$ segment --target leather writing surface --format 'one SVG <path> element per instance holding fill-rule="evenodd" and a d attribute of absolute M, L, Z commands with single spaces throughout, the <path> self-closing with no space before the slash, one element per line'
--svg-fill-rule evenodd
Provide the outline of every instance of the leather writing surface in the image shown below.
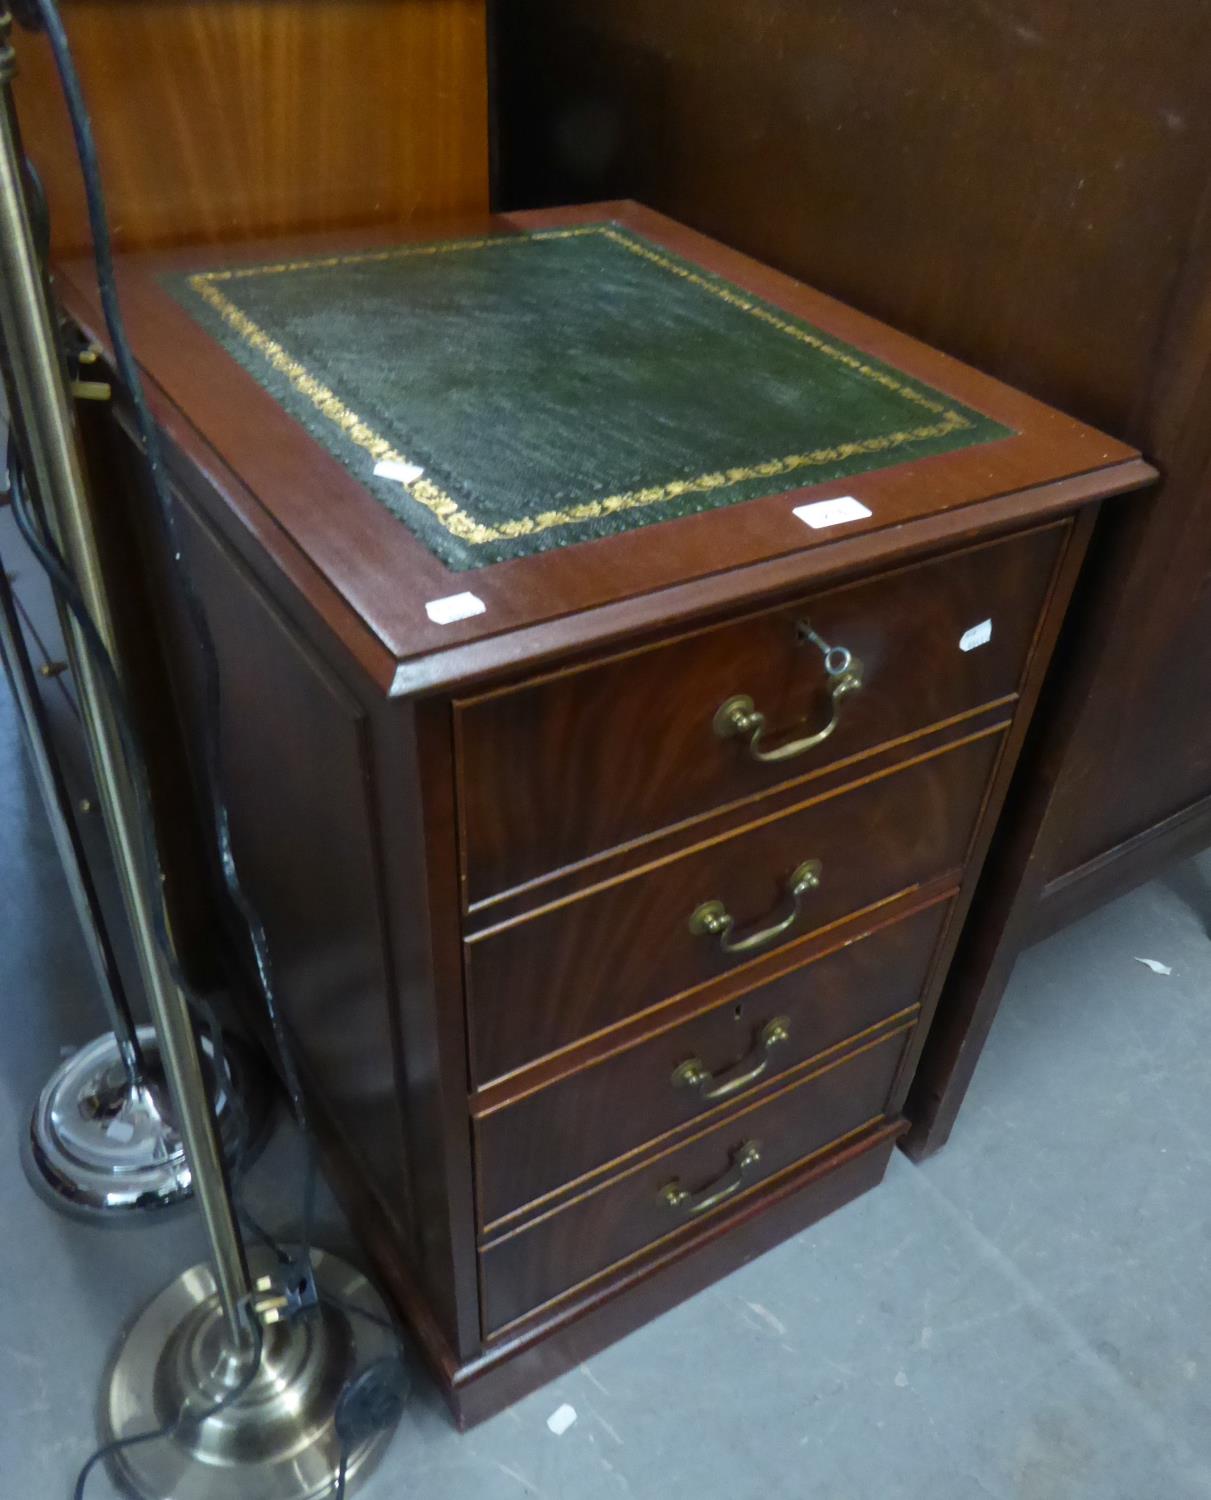
<path fill-rule="evenodd" d="M 1008 436 L 1010 430 L 627 229 L 600 223 L 168 275 L 170 291 L 285 407 L 451 568 L 468 568 Z"/>

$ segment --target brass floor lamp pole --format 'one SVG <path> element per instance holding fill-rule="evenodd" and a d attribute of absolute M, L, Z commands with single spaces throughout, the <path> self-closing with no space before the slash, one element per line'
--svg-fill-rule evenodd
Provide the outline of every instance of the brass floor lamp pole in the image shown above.
<path fill-rule="evenodd" d="M 116 660 L 114 627 L 104 584 L 56 335 L 26 204 L 11 87 L 14 66 L 6 16 L 0 23 L 0 325 L 11 389 L 11 419 L 24 470 L 78 583 L 85 604 L 112 659 Z M 76 621 L 68 616 L 67 627 L 103 817 L 112 843 L 123 898 L 166 1070 L 178 1085 L 172 1091 L 178 1127 L 196 1178 L 193 1188 L 217 1245 L 216 1270 L 234 1337 L 240 1326 L 234 1310 L 249 1289 L 248 1275 L 223 1186 L 223 1167 L 188 1007 L 156 938 L 156 914 L 151 904 L 154 874 L 146 870 L 138 840 L 139 812 L 101 672 Z"/>
<path fill-rule="evenodd" d="M 56 1207 L 94 1222 L 129 1222 L 188 1199 L 192 1191 L 189 1165 L 169 1102 L 154 1027 L 136 1025 L 71 809 L 71 799 L 52 739 L 7 576 L 0 579 L 0 649 L 23 727 L 29 757 L 110 1030 L 62 1060 L 43 1087 L 22 1138 L 22 1160 L 33 1186 Z M 247 1147 L 253 1105 L 247 1082 L 253 1075 L 242 1052 L 226 1048 L 226 1069 L 243 1093 L 238 1109 L 226 1092 L 208 1043 L 204 1062 L 214 1078 L 216 1107 L 225 1152 L 232 1157 Z"/>
<path fill-rule="evenodd" d="M 77 622 L 69 616 L 68 627 L 95 776 L 170 1094 L 210 1249 L 210 1261 L 178 1276 L 138 1315 L 115 1354 L 100 1404 L 104 1450 L 113 1477 L 128 1493 L 151 1500 L 212 1500 L 219 1494 L 250 1500 L 318 1500 L 366 1475 L 384 1446 L 393 1422 L 382 1414 L 383 1368 L 398 1362 L 396 1338 L 382 1301 L 359 1272 L 335 1257 L 316 1251 L 309 1258 L 316 1294 L 306 1315 L 288 1316 L 302 1289 L 286 1285 L 276 1256 L 258 1251 L 252 1272 L 239 1234 L 190 1010 L 163 942 L 166 924 L 157 876 L 143 838 L 144 814 L 100 664 Z M 15 68 L 9 16 L 0 9 L 0 337 L 14 433 L 23 470 L 111 660 L 116 662 L 115 633 L 47 289 L 28 212 L 11 84 Z"/>

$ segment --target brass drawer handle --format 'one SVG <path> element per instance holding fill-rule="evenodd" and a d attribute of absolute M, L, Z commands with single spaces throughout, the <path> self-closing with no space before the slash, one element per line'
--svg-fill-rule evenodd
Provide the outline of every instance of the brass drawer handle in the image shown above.
<path fill-rule="evenodd" d="M 751 696 L 739 694 L 727 699 L 716 712 L 713 722 L 714 733 L 721 738 L 749 736 L 748 750 L 752 758 L 763 763 L 776 763 L 800 756 L 828 739 L 838 727 L 843 701 L 863 687 L 863 669 L 861 661 L 845 647 L 830 646 L 820 638 L 807 622 L 801 620 L 797 627 L 800 638 L 816 645 L 823 655 L 832 714 L 823 728 L 802 738 L 768 749 L 761 748 L 766 725 L 765 715 L 757 709 Z"/>
<path fill-rule="evenodd" d="M 690 917 L 689 928 L 694 935 L 719 936 L 721 950 L 727 954 L 745 953 L 764 947 L 792 928 L 800 915 L 801 898 L 820 886 L 822 874 L 822 862 L 813 859 L 800 864 L 791 877 L 788 893 L 793 908 L 784 918 L 771 926 L 738 939 L 732 939 L 735 920 L 720 900 L 709 900 L 699 905 Z"/>
<path fill-rule="evenodd" d="M 733 1151 L 729 1168 L 721 1178 L 696 1195 L 682 1186 L 679 1179 L 675 1179 L 660 1190 L 660 1198 L 672 1209 L 690 1216 L 702 1215 L 738 1193 L 744 1185 L 746 1173 L 760 1161 L 759 1142 L 747 1141 Z"/>
<path fill-rule="evenodd" d="M 764 1075 L 770 1065 L 772 1049 L 789 1040 L 789 1018 L 782 1016 L 769 1021 L 760 1032 L 750 1055 L 739 1062 L 731 1069 L 717 1077 L 708 1070 L 700 1058 L 694 1057 L 683 1062 L 674 1070 L 671 1081 L 674 1087 L 695 1087 L 704 1101 L 718 1101 L 732 1096 Z"/>

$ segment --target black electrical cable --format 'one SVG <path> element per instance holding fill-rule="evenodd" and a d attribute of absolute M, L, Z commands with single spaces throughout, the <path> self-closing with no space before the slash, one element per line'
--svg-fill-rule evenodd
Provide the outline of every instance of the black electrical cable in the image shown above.
<path fill-rule="evenodd" d="M 68 565 L 34 511 L 23 481 L 23 470 L 11 436 L 7 459 L 9 492 L 17 528 L 65 606 L 80 624 L 85 646 L 97 663 L 130 770 L 138 804 L 140 829 L 147 856 L 147 868 L 163 880 L 152 820 L 150 783 L 122 683 Z M 381 1361 L 348 1381 L 338 1400 L 340 1457 L 333 1500 L 344 1500 L 349 1457 L 355 1442 L 394 1422 L 406 1389 L 402 1337 L 395 1322 L 325 1292 L 320 1300 L 349 1318 L 359 1317 L 390 1334 L 396 1346 L 396 1360 Z M 257 1353 L 246 1376 L 214 1406 L 196 1415 L 185 1412 L 161 1427 L 114 1440 L 97 1448 L 80 1469 L 74 1491 L 75 1500 L 83 1500 L 88 1477 L 102 1461 L 127 1448 L 172 1436 L 185 1420 L 206 1421 L 237 1401 L 250 1386 L 259 1366 L 262 1342 L 261 1326 L 252 1318 Z M 205 1019 L 216 1057 L 225 1057 L 221 1029 L 209 1002 L 191 990 L 177 963 L 160 900 L 153 901 L 158 937 L 177 981 Z M 236 1195 L 236 1212 L 283 1266 L 298 1262 L 255 1219 Z M 313 1217 L 316 1180 L 314 1145 L 310 1139 L 304 1190 L 304 1217 Z M 227 1084 L 232 1107 L 242 1113 L 242 1100 Z M 238 1129 L 242 1145 L 247 1139 L 246 1127 Z M 238 1158 L 234 1171 L 237 1190 L 240 1166 Z"/>
<path fill-rule="evenodd" d="M 148 407 L 141 376 L 128 338 L 118 296 L 108 213 L 102 191 L 99 162 L 90 118 L 65 29 L 54 0 L 35 0 L 38 16 L 47 35 L 68 110 L 83 178 L 101 304 L 118 375 L 133 407 L 141 445 L 173 571 L 199 651 L 203 703 L 202 724 L 204 773 L 220 867 L 228 895 L 243 922 L 295 1120 L 306 1139 L 310 1136 L 302 1088 L 292 1048 L 278 1007 L 271 956 L 263 924 L 242 886 L 231 839 L 229 813 L 221 788 L 221 694 L 217 653 L 206 610 L 185 567 L 174 502 L 167 482 L 159 431 Z M 299 1259 L 309 1275 L 312 1224 L 305 1212 Z"/>
<path fill-rule="evenodd" d="M 111 237 L 91 124 L 67 36 L 54 0 L 31 0 L 48 38 L 67 105 L 84 182 L 101 302 L 118 375 L 131 400 L 160 525 L 201 659 L 205 777 L 221 871 L 229 899 L 242 920 L 290 1102 L 307 1151 L 299 1253 L 291 1258 L 235 1199 L 239 1217 L 301 1281 L 316 1296 L 311 1260 L 318 1160 L 293 1050 L 277 1004 L 270 951 L 262 922 L 242 887 L 231 841 L 229 815 L 221 784 L 220 720 L 221 698 L 217 652 L 205 609 L 184 564 L 174 502 L 166 478 L 159 431 L 151 416 L 118 301 Z M 168 929 L 149 781 L 120 680 L 68 567 L 44 531 L 39 532 L 25 503 L 18 462 L 11 464 L 26 538 L 65 604 L 79 622 L 89 651 L 98 660 L 135 785 L 144 837 L 148 842 L 147 870 L 160 878 L 155 902 L 157 939 L 183 991 L 209 1020 L 216 1059 L 226 1063 L 217 1017 L 181 976 Z M 356 1306 L 339 1304 L 346 1315 L 358 1314 L 390 1332 L 398 1352 L 348 1380 L 337 1402 L 336 1423 L 341 1449 L 334 1497 L 343 1500 L 352 1446 L 396 1421 L 407 1391 L 402 1340 L 394 1324 Z M 107 1457 L 128 1446 L 170 1436 L 190 1414 L 182 1413 L 173 1423 L 102 1446 L 86 1461 L 77 1480 L 75 1498 L 81 1500 L 90 1472 Z M 255 1357 L 245 1378 L 211 1409 L 191 1418 L 199 1422 L 217 1414 L 243 1396 L 258 1371 L 263 1339 L 255 1317 Z M 228 1094 L 237 1111 L 243 1106 L 228 1077 Z"/>
<path fill-rule="evenodd" d="M 11 508 L 19 532 L 47 576 L 55 592 L 80 627 L 86 649 L 99 671 L 119 737 L 139 812 L 138 823 L 148 881 L 153 883 L 147 892 L 157 943 L 174 978 L 210 1036 L 213 1062 L 220 1075 L 233 1116 L 239 1153 L 232 1166 L 233 1181 L 238 1183 L 249 1138 L 249 1123 L 243 1101 L 230 1076 L 220 1023 L 210 1002 L 192 987 L 180 967 L 168 928 L 163 901 L 164 877 L 155 836 L 149 774 L 132 719 L 124 685 L 62 553 L 33 513 L 14 439 L 10 431 L 7 464 Z"/>
<path fill-rule="evenodd" d="M 155 838 L 149 776 L 134 725 L 126 692 L 106 645 L 66 561 L 58 547 L 34 513 L 26 487 L 21 463 L 11 435 L 7 461 L 11 507 L 18 531 L 81 630 L 87 650 L 99 672 L 121 744 L 139 811 L 139 831 L 147 868 L 163 886 L 164 875 Z M 184 989 L 190 989 L 180 970 L 168 929 L 162 900 L 158 892 L 151 904 L 155 935 L 176 980 Z"/>
<path fill-rule="evenodd" d="M 184 1425 L 198 1425 L 220 1414 L 240 1399 L 250 1388 L 259 1370 L 263 1351 L 263 1332 L 256 1317 L 249 1317 L 248 1321 L 253 1334 L 253 1346 L 248 1368 L 235 1385 L 210 1407 L 198 1413 L 186 1409 L 170 1421 L 157 1428 L 112 1440 L 97 1448 L 80 1470 L 73 1493 L 73 1500 L 84 1500 L 85 1487 L 93 1469 L 106 1460 L 127 1449 L 171 1436 Z M 339 1500 L 344 1491 L 338 1489 L 333 1500 Z"/>

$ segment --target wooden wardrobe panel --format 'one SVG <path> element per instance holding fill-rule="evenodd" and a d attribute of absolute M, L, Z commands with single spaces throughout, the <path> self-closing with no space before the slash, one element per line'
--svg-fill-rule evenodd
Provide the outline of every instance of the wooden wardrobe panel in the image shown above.
<path fill-rule="evenodd" d="M 613 0 L 498 0 L 500 207 L 603 194 L 634 194 L 1139 445 L 1164 473 L 1164 484 L 1136 506 L 1105 506 L 1039 717 L 910 1102 L 917 1152 L 943 1141 L 1022 943 L 1147 878 L 1168 860 L 1211 841 L 1211 655 L 1211 274 L 1211 115 L 1205 107 L 1211 33 L 1197 1 L 1014 0 L 1009 7 L 929 0 L 907 7 L 803 6 L 792 0 L 674 0 L 655 8 Z"/>
<path fill-rule="evenodd" d="M 1198 212 L 1211 136 L 1205 93 L 1209 39 L 1204 8 L 1194 0 L 1162 0 L 1146 10 L 1128 0 L 1017 0 L 1009 7 L 928 0 L 908 6 L 805 5 L 796 0 L 677 0 L 647 7 L 620 0 L 497 0 L 499 208 L 608 196 L 634 196 L 1122 435 L 1140 439 L 1131 418 Z"/>
<path fill-rule="evenodd" d="M 388 221 L 410 222 L 485 209 L 488 189 L 486 42 L 482 0 L 74 0 L 65 0 L 64 14 L 93 118 L 115 232 L 121 249 L 188 240 L 214 241 L 289 230 Z M 18 31 L 18 105 L 27 146 L 46 185 L 57 252 L 88 245 L 89 234 L 70 133 L 45 39 Z"/>

